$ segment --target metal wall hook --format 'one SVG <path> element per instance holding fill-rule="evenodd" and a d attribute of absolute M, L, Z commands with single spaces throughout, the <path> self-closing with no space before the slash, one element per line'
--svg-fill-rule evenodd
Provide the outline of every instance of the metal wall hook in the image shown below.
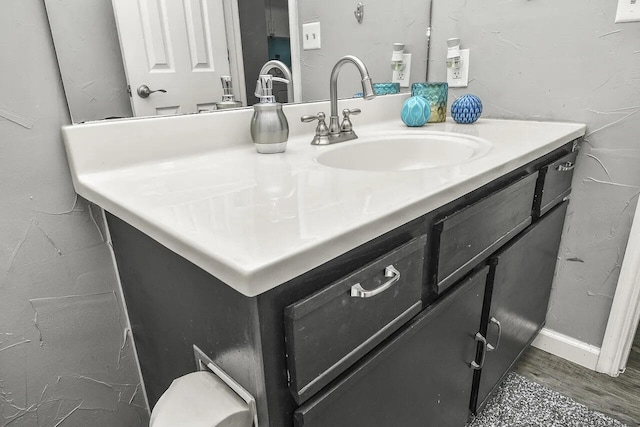
<path fill-rule="evenodd" d="M 364 6 L 362 2 L 359 2 L 357 5 L 356 9 L 354 12 L 357 22 L 361 24 L 363 22 L 364 10 Z"/>

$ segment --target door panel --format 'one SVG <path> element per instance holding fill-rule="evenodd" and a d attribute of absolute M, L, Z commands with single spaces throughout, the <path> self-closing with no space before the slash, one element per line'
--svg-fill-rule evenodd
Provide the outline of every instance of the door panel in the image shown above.
<path fill-rule="evenodd" d="M 147 59 L 150 72 L 173 70 L 174 66 L 170 60 L 172 53 L 170 50 L 171 46 L 167 44 L 168 33 L 170 31 L 166 17 L 166 12 L 162 13 L 159 0 L 140 0 L 138 3 L 140 15 L 140 23 L 142 28 L 143 40 L 143 46 Z"/>
<path fill-rule="evenodd" d="M 489 319 L 494 318 L 501 324 L 501 335 L 498 343 L 498 327 L 496 323 L 489 323 L 487 334 L 488 343 L 499 344 L 497 349 L 487 353 L 485 365 L 480 374 L 478 397 L 479 407 L 534 338 L 545 321 L 548 304 L 567 205 L 566 201 L 549 213 L 517 239 L 492 258 L 494 281 L 489 286 L 491 294 L 491 301 Z"/>
<path fill-rule="evenodd" d="M 132 94 L 132 105 L 135 116 L 143 116 L 200 112 L 208 109 L 223 96 L 220 76 L 230 74 L 227 39 L 222 0 L 113 0 L 113 4 L 127 78 Z M 167 92 L 155 92 L 144 98 L 137 93 L 137 89 L 144 84 L 152 90 L 162 89 Z"/>

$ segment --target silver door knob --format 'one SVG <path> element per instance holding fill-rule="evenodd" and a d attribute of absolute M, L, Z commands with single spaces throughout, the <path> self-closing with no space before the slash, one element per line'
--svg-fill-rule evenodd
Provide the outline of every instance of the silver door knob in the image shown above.
<path fill-rule="evenodd" d="M 153 90 L 152 90 L 146 85 L 142 85 L 137 88 L 137 93 L 141 98 L 145 98 L 149 97 L 149 95 L 153 93 L 158 92 L 166 93 L 167 91 L 163 89 Z"/>

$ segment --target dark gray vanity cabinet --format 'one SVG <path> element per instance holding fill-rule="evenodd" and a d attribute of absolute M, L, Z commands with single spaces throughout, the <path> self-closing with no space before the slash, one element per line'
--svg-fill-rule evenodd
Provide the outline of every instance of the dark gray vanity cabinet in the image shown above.
<path fill-rule="evenodd" d="M 487 339 L 489 345 L 484 366 L 475 376 L 477 391 L 476 401 L 472 405 L 473 409 L 481 408 L 492 391 L 499 385 L 503 378 L 521 354 L 530 344 L 544 325 L 555 268 L 558 250 L 568 202 L 563 202 L 548 213 L 490 259 L 491 268 L 483 319 L 482 333 Z"/>
<path fill-rule="evenodd" d="M 364 358 L 347 375 L 298 409 L 294 414 L 295 426 L 315 427 L 394 426 L 410 427 L 414 426 L 461 427 L 467 422 L 473 374 L 472 364 L 475 360 L 482 304 L 489 267 L 485 267 L 466 279 L 453 291 L 436 304 L 421 313 L 385 344 Z"/>
<path fill-rule="evenodd" d="M 194 345 L 256 397 L 260 425 L 273 427 L 398 426 L 464 427 L 471 410 L 477 410 L 543 325 L 567 203 L 561 203 L 570 191 L 575 144 L 569 143 L 435 210 L 417 218 L 272 289 L 254 297 L 245 296 L 115 216 L 106 214 L 146 391 L 152 407 L 175 378 L 195 370 Z M 379 292 L 369 298 L 353 298 L 374 290 Z"/>

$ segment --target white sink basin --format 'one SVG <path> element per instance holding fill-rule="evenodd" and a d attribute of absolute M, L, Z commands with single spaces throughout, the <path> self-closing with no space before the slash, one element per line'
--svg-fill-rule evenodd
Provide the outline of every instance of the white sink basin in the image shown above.
<path fill-rule="evenodd" d="M 493 145 L 489 141 L 468 135 L 429 131 L 382 133 L 375 136 L 361 137 L 356 140 L 348 141 L 332 147 L 317 156 L 316 160 L 323 165 L 335 168 L 355 170 L 374 171 L 401 171 L 443 167 L 455 165 L 476 159 L 488 153 Z"/>

